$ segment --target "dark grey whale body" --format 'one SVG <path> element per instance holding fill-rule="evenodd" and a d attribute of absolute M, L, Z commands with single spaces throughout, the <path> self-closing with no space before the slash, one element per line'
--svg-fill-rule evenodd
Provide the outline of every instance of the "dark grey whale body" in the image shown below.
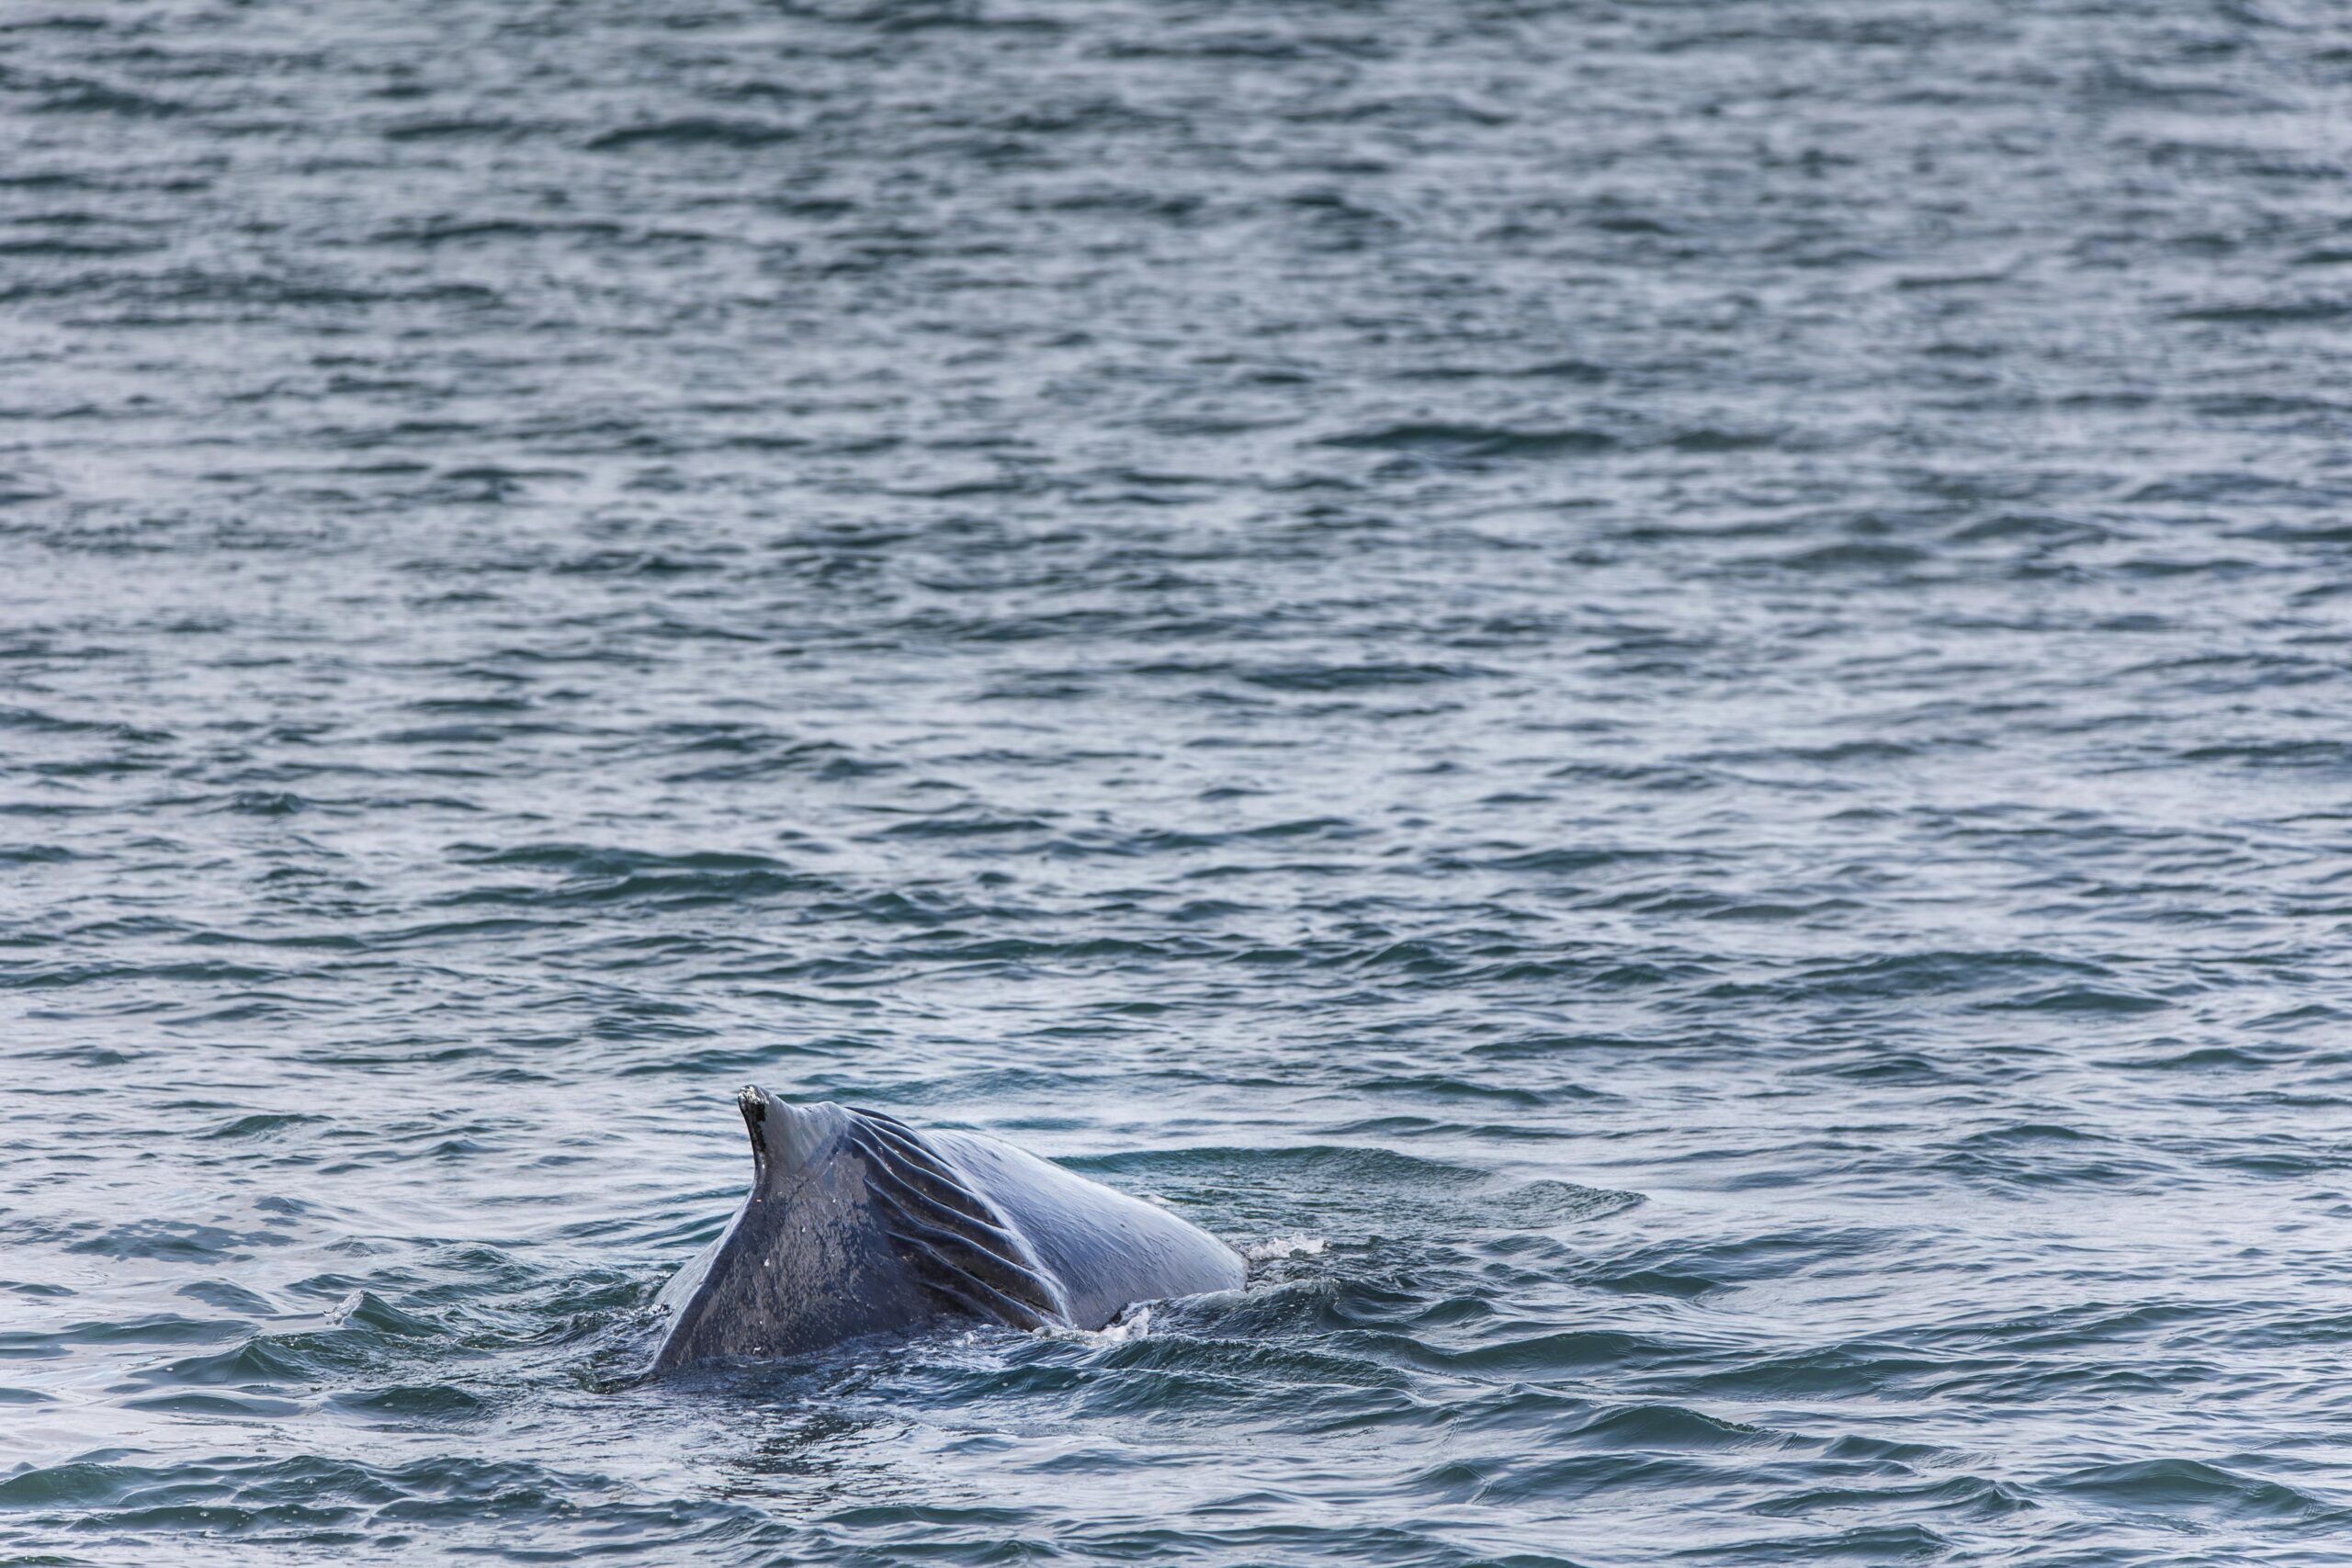
<path fill-rule="evenodd" d="M 727 1231 L 681 1270 L 658 1299 L 671 1318 L 653 1366 L 659 1371 L 713 1359 L 772 1359 L 814 1350 L 855 1336 L 915 1329 L 944 1318 L 975 1317 L 1028 1330 L 1051 1325 L 1101 1328 L 1131 1303 L 1239 1287 L 1245 1266 L 1233 1250 L 1177 1216 L 986 1136 L 950 1131 L 918 1132 L 888 1115 L 827 1103 L 795 1107 L 750 1086 L 738 1096 L 755 1154 L 753 1187 Z"/>

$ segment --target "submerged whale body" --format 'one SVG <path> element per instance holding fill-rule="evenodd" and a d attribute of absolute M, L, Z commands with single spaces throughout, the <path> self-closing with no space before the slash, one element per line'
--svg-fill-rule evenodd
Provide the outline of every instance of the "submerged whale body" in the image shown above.
<path fill-rule="evenodd" d="M 653 1366 L 659 1371 L 713 1359 L 770 1359 L 808 1352 L 856 1336 L 916 1329 L 944 1318 L 978 1318 L 1027 1330 L 1056 1325 L 1099 1329 L 1131 1303 L 1239 1287 L 1245 1266 L 1233 1250 L 1179 1217 L 984 1135 L 947 1131 L 919 1132 L 890 1116 L 827 1103 L 796 1107 L 749 1086 L 738 1097 L 755 1156 L 752 1188 L 727 1231 L 681 1270 L 658 1298 L 671 1318 Z"/>

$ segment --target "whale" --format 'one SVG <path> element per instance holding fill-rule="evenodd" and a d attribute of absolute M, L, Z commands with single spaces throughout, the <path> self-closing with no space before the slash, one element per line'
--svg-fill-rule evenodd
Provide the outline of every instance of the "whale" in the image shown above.
<path fill-rule="evenodd" d="M 737 1096 L 754 1156 L 752 1187 L 724 1231 L 678 1270 L 654 1301 L 663 1328 L 651 1370 L 658 1373 L 709 1362 L 763 1361 L 803 1356 L 851 1339 L 978 1320 L 1016 1329 L 1103 1328 L 1132 1305 L 1241 1288 L 1246 1265 L 1231 1247 L 1177 1215 L 987 1135 L 956 1130 L 920 1131 L 884 1112 L 827 1102 L 790 1104 L 753 1084 Z"/>

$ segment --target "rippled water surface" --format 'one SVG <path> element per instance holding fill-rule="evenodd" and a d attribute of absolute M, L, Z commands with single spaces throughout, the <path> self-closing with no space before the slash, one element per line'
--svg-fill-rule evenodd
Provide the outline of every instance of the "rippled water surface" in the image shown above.
<path fill-rule="evenodd" d="M 6 2 L 0 47 L 0 1557 L 56 1563 L 466 1561 L 1487 1564 L 2341 1562 L 2352 1534 L 2352 22 L 2311 1 L 1737 0 L 1690 5 L 1091 0 Z M 1247 1292 L 1161 1306 L 1126 1335 L 950 1334 L 753 1372 L 640 1382 L 653 1292 L 725 1219 L 750 1176 L 730 1099 L 742 1082 L 1001 1135 L 1173 1207 L 1254 1256 Z"/>

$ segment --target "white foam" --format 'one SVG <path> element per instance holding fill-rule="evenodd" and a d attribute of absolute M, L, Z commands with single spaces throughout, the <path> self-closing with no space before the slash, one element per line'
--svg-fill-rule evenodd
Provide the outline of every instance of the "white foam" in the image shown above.
<path fill-rule="evenodd" d="M 1132 1306 L 1098 1331 L 1069 1327 L 1047 1327 L 1035 1331 L 1042 1337 L 1073 1340 L 1094 1345 L 1113 1345 L 1149 1337 L 1152 1309 L 1146 1304 Z"/>
<path fill-rule="evenodd" d="M 1327 1239 L 1298 1234 L 1284 1237 L 1271 1238 L 1244 1246 L 1240 1250 L 1245 1259 L 1253 1264 L 1291 1258 L 1321 1256 L 1329 1246 Z"/>

